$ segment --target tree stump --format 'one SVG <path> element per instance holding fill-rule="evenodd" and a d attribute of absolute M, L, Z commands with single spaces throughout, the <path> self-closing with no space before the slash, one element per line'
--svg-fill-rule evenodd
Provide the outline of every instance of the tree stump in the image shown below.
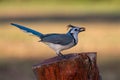
<path fill-rule="evenodd" d="M 65 55 L 65 58 L 64 58 L 57 56 L 46 60 L 38 64 L 33 66 L 33 70 L 37 78 L 37 80 L 101 80 L 99 75 L 99 71 L 97 66 L 96 63 L 96 52 L 87 52 L 85 53 L 73 54 L 69 54 Z"/>

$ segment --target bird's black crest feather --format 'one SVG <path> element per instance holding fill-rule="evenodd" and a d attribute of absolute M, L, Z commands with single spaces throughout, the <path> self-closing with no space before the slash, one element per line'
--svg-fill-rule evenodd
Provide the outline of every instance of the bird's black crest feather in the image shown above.
<path fill-rule="evenodd" d="M 68 26 L 67 24 L 67 29 L 71 28 L 75 28 L 76 27 L 70 24 Z"/>

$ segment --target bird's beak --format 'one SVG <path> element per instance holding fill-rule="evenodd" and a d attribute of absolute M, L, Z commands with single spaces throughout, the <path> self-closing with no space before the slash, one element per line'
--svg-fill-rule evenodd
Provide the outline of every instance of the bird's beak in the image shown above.
<path fill-rule="evenodd" d="M 79 31 L 81 32 L 85 31 L 85 28 L 84 27 L 80 27 Z"/>

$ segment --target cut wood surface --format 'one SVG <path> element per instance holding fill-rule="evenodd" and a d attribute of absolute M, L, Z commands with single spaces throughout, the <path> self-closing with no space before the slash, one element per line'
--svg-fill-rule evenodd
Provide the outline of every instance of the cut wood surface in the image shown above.
<path fill-rule="evenodd" d="M 38 64 L 33 66 L 33 70 L 37 78 L 37 80 L 101 80 L 100 77 L 98 68 L 96 62 L 96 52 L 85 52 L 83 53 L 77 53 L 69 54 L 65 55 L 65 58 L 63 58 L 58 56 L 45 60 L 42 62 Z"/>

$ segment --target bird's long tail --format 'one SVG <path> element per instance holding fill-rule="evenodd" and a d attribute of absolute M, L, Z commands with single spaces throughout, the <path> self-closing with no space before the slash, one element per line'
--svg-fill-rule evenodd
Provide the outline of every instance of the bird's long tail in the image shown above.
<path fill-rule="evenodd" d="M 42 38 L 44 35 L 41 33 L 32 29 L 26 27 L 18 24 L 12 23 L 10 24 L 12 25 L 24 31 L 24 32 L 31 33 L 36 36 L 40 38 Z"/>

